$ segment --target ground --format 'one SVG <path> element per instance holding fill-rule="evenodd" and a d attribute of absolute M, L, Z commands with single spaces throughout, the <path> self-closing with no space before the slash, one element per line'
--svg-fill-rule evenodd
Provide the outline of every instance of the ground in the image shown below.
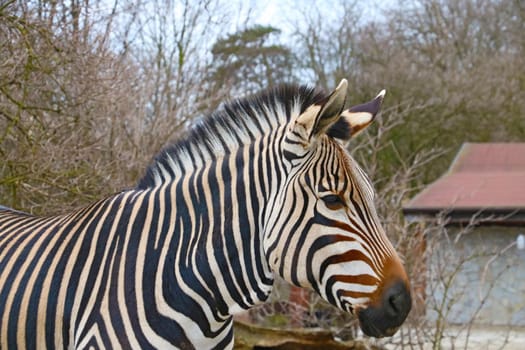
<path fill-rule="evenodd" d="M 442 350 L 457 349 L 494 350 L 498 349 L 507 350 L 521 350 L 525 349 L 525 327 L 509 328 L 509 327 L 475 326 L 472 328 L 468 337 L 468 345 L 465 346 L 467 338 L 466 330 L 457 326 L 448 328 L 439 348 Z M 401 349 L 403 348 L 399 345 L 401 342 L 400 332 L 395 337 L 393 341 L 397 345 L 385 345 L 386 350 Z M 408 332 L 403 332 L 405 345 L 411 339 L 412 343 L 416 342 L 417 337 L 413 336 L 411 338 L 407 336 Z M 422 346 L 417 348 L 428 350 L 432 349 L 432 341 L 426 341 Z"/>

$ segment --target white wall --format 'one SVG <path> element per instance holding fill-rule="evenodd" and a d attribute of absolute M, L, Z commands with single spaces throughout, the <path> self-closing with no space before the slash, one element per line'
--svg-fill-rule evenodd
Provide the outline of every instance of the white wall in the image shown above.
<path fill-rule="evenodd" d="M 427 316 L 430 321 L 436 321 L 441 314 L 449 323 L 464 324 L 473 320 L 475 324 L 486 325 L 514 325 L 525 326 L 525 250 L 517 250 L 516 245 L 510 246 L 516 240 L 518 233 L 525 233 L 525 227 L 517 228 L 492 226 L 476 228 L 469 233 L 458 236 L 458 228 L 448 228 L 448 233 L 442 235 L 432 250 L 428 265 L 427 302 Z"/>

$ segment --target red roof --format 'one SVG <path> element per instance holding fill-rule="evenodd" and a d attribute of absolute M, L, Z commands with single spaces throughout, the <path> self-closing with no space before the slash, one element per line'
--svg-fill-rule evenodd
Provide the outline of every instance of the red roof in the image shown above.
<path fill-rule="evenodd" d="M 413 214 L 420 212 L 426 212 L 447 210 L 456 211 L 476 211 L 485 210 L 495 212 L 508 212 L 525 210 L 525 143 L 465 143 L 454 160 L 448 172 L 417 195 L 404 207 L 404 213 Z"/>

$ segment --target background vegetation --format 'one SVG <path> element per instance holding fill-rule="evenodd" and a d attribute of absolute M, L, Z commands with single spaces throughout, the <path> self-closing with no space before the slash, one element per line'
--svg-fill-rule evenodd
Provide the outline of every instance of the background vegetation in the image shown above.
<path fill-rule="evenodd" d="M 254 24 L 249 11 L 239 20 L 241 6 L 219 0 L 177 1 L 168 0 L 115 2 L 98 0 L 20 1 L 1 1 L 0 13 L 0 201 L 6 205 L 36 213 L 53 213 L 79 206 L 101 196 L 134 184 L 151 157 L 194 118 L 209 112 L 225 99 L 251 93 L 282 82 L 297 82 L 332 88 L 342 78 L 348 78 L 351 88 L 350 103 L 359 103 L 375 95 L 382 87 L 388 90 L 383 119 L 368 135 L 377 135 L 378 128 L 388 126 L 378 143 L 365 147 L 357 154 L 364 160 L 380 188 L 402 167 L 406 167 L 417 160 L 427 162 L 419 169 L 416 184 L 428 182 L 443 173 L 461 143 L 465 141 L 513 141 L 525 139 L 525 4 L 518 0 L 422 0 L 400 1 L 382 14 L 357 2 L 333 1 L 328 6 L 312 2 L 297 8 L 287 25 L 294 31 L 283 37 L 279 28 Z M 443 157 L 420 159 L 420 154 L 437 148 L 444 151 Z"/>
<path fill-rule="evenodd" d="M 406 259 L 414 279 L 414 289 L 424 290 L 420 261 L 413 261 L 413 249 L 421 249 L 421 236 L 411 235 L 399 212 L 402 204 L 416 191 L 445 171 L 463 141 L 525 141 L 525 2 L 518 0 L 400 0 L 381 10 L 357 1 L 299 2 L 289 6 L 286 36 L 279 26 L 259 25 L 254 19 L 257 11 L 227 0 L 132 0 L 123 2 L 102 0 L 0 0 L 0 204 L 39 214 L 61 213 L 135 184 L 153 155 L 198 117 L 210 112 L 226 99 L 248 94 L 284 82 L 306 83 L 330 89 L 342 78 L 348 78 L 351 88 L 350 103 L 362 103 L 384 88 L 388 91 L 383 112 L 375 126 L 351 145 L 352 151 L 368 171 L 379 192 L 378 205 L 386 227 Z"/>

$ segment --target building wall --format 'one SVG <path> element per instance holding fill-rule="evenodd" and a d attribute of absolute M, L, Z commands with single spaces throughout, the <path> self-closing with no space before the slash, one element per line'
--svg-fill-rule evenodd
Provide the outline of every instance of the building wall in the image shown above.
<path fill-rule="evenodd" d="M 449 228 L 438 237 L 428 237 L 427 240 L 435 240 L 429 244 L 430 256 L 428 267 L 428 277 L 426 306 L 428 319 L 435 322 L 441 317 L 454 324 L 474 323 L 482 325 L 502 325 L 525 326 L 525 250 L 517 250 L 516 245 L 508 247 L 516 240 L 519 233 L 525 234 L 525 227 L 518 228 L 497 226 L 475 228 L 467 233 L 458 228 Z"/>

